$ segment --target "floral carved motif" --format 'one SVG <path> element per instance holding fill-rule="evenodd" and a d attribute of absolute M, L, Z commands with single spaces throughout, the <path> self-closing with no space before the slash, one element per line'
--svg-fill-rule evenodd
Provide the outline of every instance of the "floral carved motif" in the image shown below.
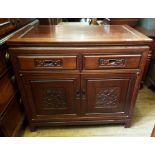
<path fill-rule="evenodd" d="M 124 66 L 125 64 L 125 59 L 118 59 L 120 58 L 116 59 L 110 59 L 103 58 L 99 59 L 99 65 L 100 67 L 109 66 Z"/>
<path fill-rule="evenodd" d="M 43 104 L 44 108 L 53 109 L 65 108 L 67 106 L 66 97 L 65 90 L 60 88 L 58 89 L 49 89 L 45 90 L 44 96 L 43 99 Z"/>
<path fill-rule="evenodd" d="M 48 59 L 50 60 L 46 59 L 35 59 L 34 61 L 35 67 L 62 67 L 63 65 L 63 60 L 61 59 Z"/>
<path fill-rule="evenodd" d="M 120 90 L 120 88 L 118 87 L 110 87 L 106 88 L 102 88 L 97 90 L 96 95 L 96 106 L 99 107 L 113 106 L 117 106 L 119 102 Z"/>

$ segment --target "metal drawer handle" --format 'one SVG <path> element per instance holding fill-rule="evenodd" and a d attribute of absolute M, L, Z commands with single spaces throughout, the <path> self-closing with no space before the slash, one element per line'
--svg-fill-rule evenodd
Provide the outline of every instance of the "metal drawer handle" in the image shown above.
<path fill-rule="evenodd" d="M 76 99 L 80 99 L 81 93 L 79 89 L 77 92 L 76 90 Z"/>
<path fill-rule="evenodd" d="M 105 66 L 124 66 L 125 64 L 125 59 L 108 59 L 100 58 L 99 61 L 99 66 L 102 66 L 100 67 Z"/>
<path fill-rule="evenodd" d="M 86 91 L 83 89 L 81 93 L 83 101 L 84 100 L 86 99 Z"/>
<path fill-rule="evenodd" d="M 63 65 L 63 60 L 61 59 L 35 59 L 34 62 L 35 66 L 38 67 L 62 67 Z"/>
<path fill-rule="evenodd" d="M 11 77 L 12 84 L 13 83 L 15 83 L 16 79 L 14 75 Z"/>
<path fill-rule="evenodd" d="M 19 98 L 19 104 L 22 104 L 22 100 L 23 99 Z"/>
<path fill-rule="evenodd" d="M 5 56 L 6 62 L 8 62 L 10 58 L 10 54 L 7 52 L 6 51 Z"/>

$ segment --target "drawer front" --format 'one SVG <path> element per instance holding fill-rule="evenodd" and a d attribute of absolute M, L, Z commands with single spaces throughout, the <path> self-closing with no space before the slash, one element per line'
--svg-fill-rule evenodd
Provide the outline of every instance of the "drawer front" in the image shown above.
<path fill-rule="evenodd" d="M 51 69 L 58 70 L 72 70 L 77 69 L 77 56 L 18 56 L 19 66 L 20 66 L 20 70 L 47 70 Z"/>
<path fill-rule="evenodd" d="M 108 68 L 108 69 L 111 68 L 119 68 L 134 69 L 139 68 L 140 63 L 141 59 L 141 55 L 140 54 L 132 55 L 125 54 L 125 55 L 118 54 L 118 55 L 116 54 L 112 54 L 114 55 L 84 55 L 83 57 L 84 69 L 93 70 L 100 70 Z"/>

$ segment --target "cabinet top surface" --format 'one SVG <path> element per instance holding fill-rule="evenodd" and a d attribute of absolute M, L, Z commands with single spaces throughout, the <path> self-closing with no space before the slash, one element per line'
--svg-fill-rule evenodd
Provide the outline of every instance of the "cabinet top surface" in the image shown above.
<path fill-rule="evenodd" d="M 43 26 L 39 25 L 37 26 L 32 26 L 28 28 L 25 29 L 17 34 L 8 41 L 8 44 L 62 44 L 66 45 L 77 44 L 104 44 L 102 45 L 109 44 L 123 44 L 136 43 L 141 44 L 145 42 L 151 42 L 152 40 L 141 33 L 126 25 L 110 25 L 98 26 L 92 25 L 94 26 L 84 25 L 63 25 L 47 26 Z"/>

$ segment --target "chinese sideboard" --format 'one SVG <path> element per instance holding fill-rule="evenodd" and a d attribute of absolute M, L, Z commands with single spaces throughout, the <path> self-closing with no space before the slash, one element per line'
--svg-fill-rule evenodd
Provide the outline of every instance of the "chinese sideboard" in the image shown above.
<path fill-rule="evenodd" d="M 129 26 L 106 25 L 102 26 L 70 25 L 71 26 L 58 25 L 54 26 L 31 26 L 21 31 L 7 41 L 10 55 L 19 88 L 21 93 L 29 124 L 31 131 L 34 131 L 36 127 L 43 126 L 76 125 L 105 124 L 109 124 L 120 123 L 129 128 L 133 114 L 140 83 L 144 70 L 145 66 L 148 62 L 149 51 L 152 40 L 135 30 Z"/>

